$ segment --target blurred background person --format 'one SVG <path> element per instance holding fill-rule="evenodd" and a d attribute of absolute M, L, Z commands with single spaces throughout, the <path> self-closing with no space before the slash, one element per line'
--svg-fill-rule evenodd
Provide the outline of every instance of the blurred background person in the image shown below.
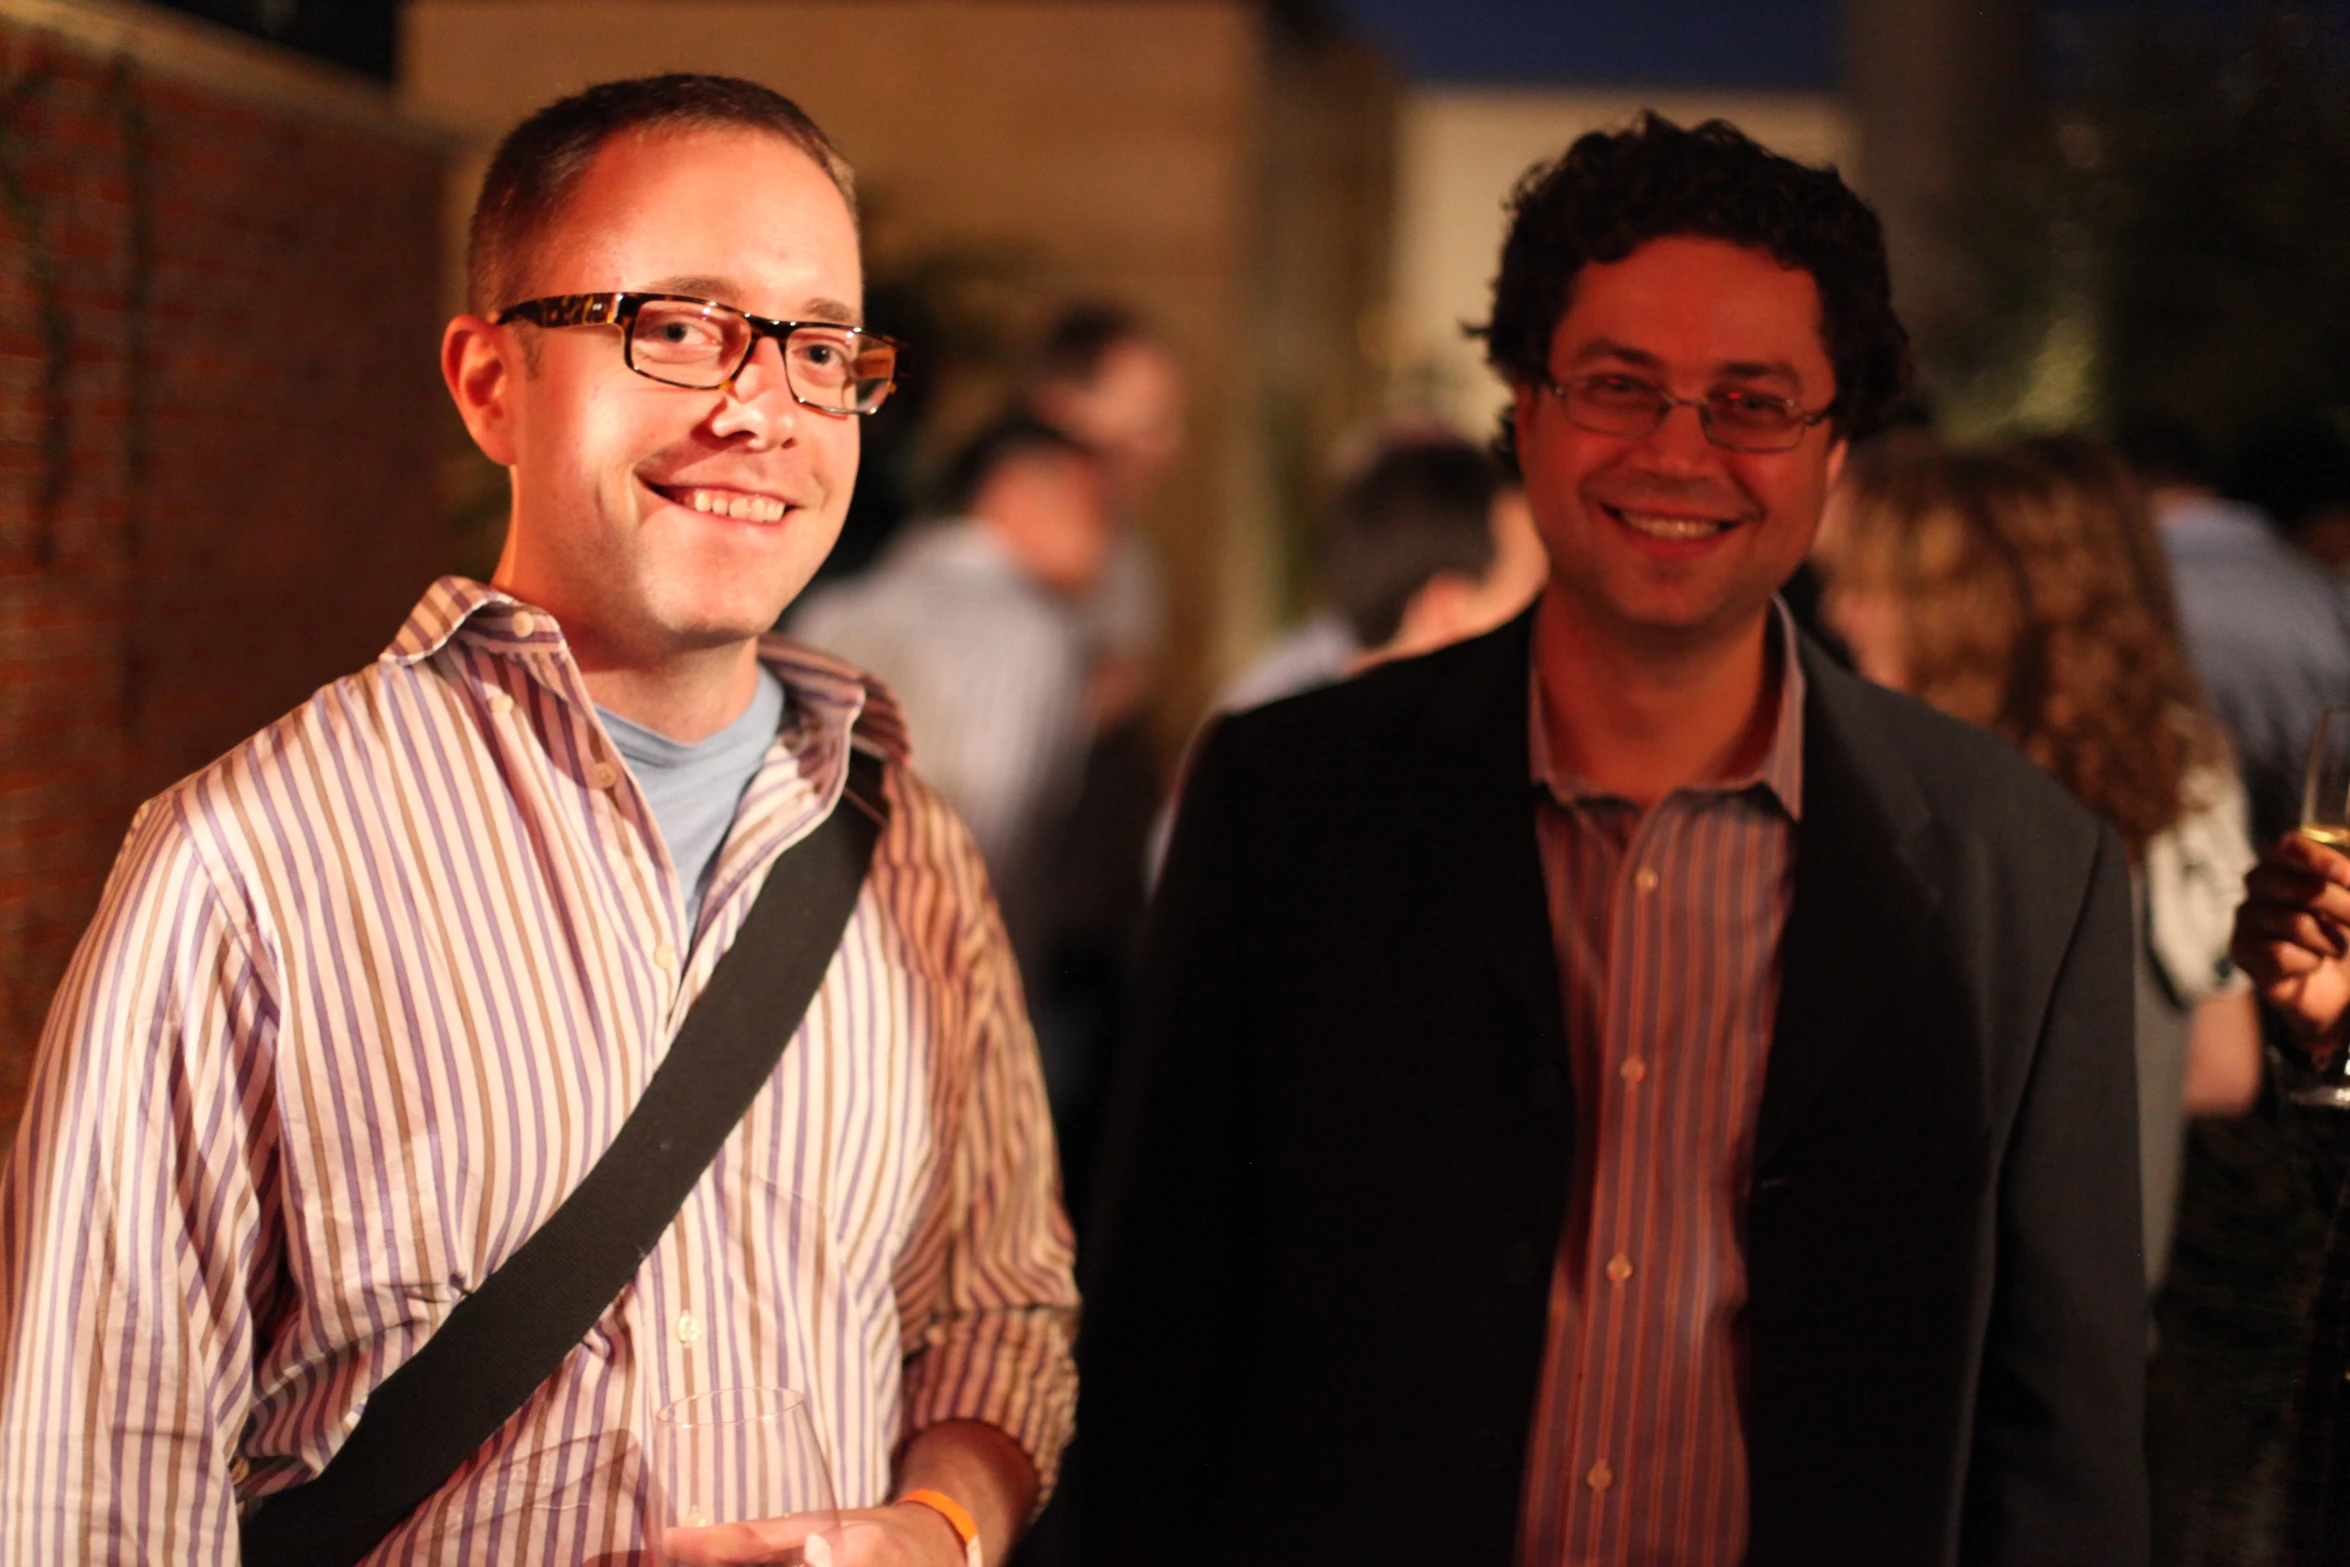
<path fill-rule="evenodd" d="M 2259 863 L 2246 879 L 2245 899 L 2237 915 L 2233 952 L 2292 1049 L 2338 1084 L 2343 1072 L 2345 1014 L 2350 1012 L 2350 859 L 2306 831 L 2283 835 L 2262 847 Z M 2274 1557 L 2295 1567 L 2329 1567 L 2350 1552 L 2350 1207 L 2334 1206 L 2324 1249 L 2292 1420 L 2288 1494 L 2288 1546 Z M 2324 1117 L 2337 1164 L 2345 1151 L 2344 1116 Z"/>
<path fill-rule="evenodd" d="M 2308 412 L 2262 424 L 2248 435 L 2228 465 L 2224 492 L 2262 511 L 2286 539 L 2338 578 L 2350 573 L 2350 442 L 2341 419 Z"/>
<path fill-rule="evenodd" d="M 2005 736 L 2119 830 L 2130 855 L 2136 908 L 2136 1030 L 2145 1244 L 2149 1289 L 2160 1284 L 2170 1248 L 2188 1115 L 2239 1115 L 2252 1107 L 2260 1086 L 2260 1045 L 2251 995 L 2226 962 L 2229 931 L 2242 875 L 2251 862 L 2243 799 L 2222 734 L 2206 713 L 2174 633 L 2160 557 L 2126 469 L 2085 438 L 2046 438 L 1954 451 L 1921 439 L 1894 439 L 1856 456 L 1848 467 L 1817 552 L 1828 578 L 1822 608 L 1867 676 Z"/>
<path fill-rule="evenodd" d="M 1099 460 L 1114 530 L 1110 557 L 1087 601 L 1097 660 L 1091 701 L 1105 731 L 1132 714 L 1143 700 L 1165 636 L 1165 590 L 1160 564 L 1140 527 L 1141 515 L 1185 449 L 1184 378 L 1173 352 L 1130 309 L 1110 303 L 1090 303 L 1069 307 L 1049 329 L 1039 349 L 1026 398 L 1033 416 L 1081 441 Z"/>
<path fill-rule="evenodd" d="M 1083 1224 L 1098 1136 L 1101 1093 L 1118 1036 L 1132 957 L 1140 938 L 1145 898 L 1145 859 L 1166 776 L 1151 727 L 1166 646 L 1167 610 L 1164 570 L 1142 522 L 1186 448 L 1185 378 L 1175 353 L 1138 313 L 1118 303 L 1090 302 L 1066 307 L 1047 330 L 1033 360 L 1024 394 L 1029 414 L 1081 442 L 1097 459 L 1110 527 L 1106 560 L 1083 604 L 1087 662 L 1084 707 L 1087 737 L 1075 789 L 1049 824 L 1030 942 L 1035 953 L 1029 995 L 1045 1057 L 1072 1214 Z"/>
<path fill-rule="evenodd" d="M 1045 846 L 1050 825 L 1075 797 L 1089 730 L 1084 700 L 1090 659 L 1085 609 L 1111 548 L 1111 529 L 1102 470 L 1092 453 L 1065 432 L 1018 414 L 984 429 L 950 464 L 931 521 L 910 525 L 866 575 L 816 592 L 788 623 L 792 636 L 872 670 L 897 694 L 919 749 L 921 770 L 966 820 L 984 858 L 1026 976 L 1037 963 Z"/>
<path fill-rule="evenodd" d="M 1276 641 L 1218 696 L 1215 711 L 1237 711 L 1341 679 L 1383 660 L 1420 654 L 1493 629 L 1528 607 L 1542 586 L 1548 566 L 1520 485 L 1504 476 L 1485 449 L 1442 433 L 1396 436 L 1380 444 L 1332 500 L 1316 540 L 1323 609 Z"/>
<path fill-rule="evenodd" d="M 2214 463 L 2198 438 L 2181 425 L 2150 418 L 2124 427 L 2120 447 L 2142 483 L 2173 573 L 2182 637 L 2212 711 L 2235 746 L 2247 790 L 2254 840 L 2264 843 L 2292 829 L 2298 821 L 2302 770 L 2317 713 L 2326 705 L 2350 702 L 2350 590 L 2284 541 L 2257 507 L 2220 495 Z"/>
<path fill-rule="evenodd" d="M 2149 1380 L 2149 1450 L 2157 1512 L 2157 1567 L 2235 1567 L 2278 1558 L 2296 1387 L 2306 1362 L 2327 1229 L 2341 1205 L 2350 1117 L 2269 1092 L 2258 1114 L 2191 1127 L 2168 1279 L 2158 1307 L 2162 1335 Z M 2276 499 L 2288 475 L 2257 437 L 2244 439 L 2226 469 L 2228 495 L 2212 448 L 2232 444 L 2166 416 L 2143 414 L 2120 421 L 2118 443 L 2145 490 L 2175 586 L 2182 640 L 2215 715 L 2236 749 L 2256 844 L 2272 844 L 2297 824 L 2307 749 L 2321 707 L 2350 699 L 2350 593 L 2316 561 L 2293 547 L 2251 495 Z M 2300 1056 L 2267 1011 L 2272 1062 L 2289 1078 Z"/>

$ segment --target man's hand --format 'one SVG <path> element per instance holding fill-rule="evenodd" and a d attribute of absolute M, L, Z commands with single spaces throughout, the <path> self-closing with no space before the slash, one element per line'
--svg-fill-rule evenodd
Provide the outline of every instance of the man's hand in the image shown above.
<path fill-rule="evenodd" d="M 2251 979 L 2260 997 L 2322 1054 L 2330 1054 L 2333 1042 L 2328 1037 L 2350 1007 L 2350 858 L 2294 832 L 2267 848 L 2246 878 L 2246 896 L 2237 913 L 2230 951 L 2234 963 Z"/>
<path fill-rule="evenodd" d="M 821 1539 L 809 1544 L 816 1522 L 806 1516 L 666 1530 L 662 1541 L 664 1557 L 677 1567 L 705 1567 L 798 1560 L 788 1554 L 795 1548 L 805 1548 L 805 1567 L 963 1567 L 965 1555 L 962 1543 L 943 1515 L 918 1503 L 900 1503 L 879 1508 L 844 1511 L 837 1545 Z"/>
<path fill-rule="evenodd" d="M 960 1538 L 942 1513 L 920 1503 L 902 1502 L 882 1507 L 841 1512 L 843 1527 L 836 1546 L 820 1539 L 808 1545 L 815 1523 L 806 1516 L 666 1530 L 661 1541 L 666 1560 L 678 1567 L 799 1560 L 785 1553 L 806 1544 L 806 1567 L 964 1567 L 966 1557 Z M 898 1479 L 901 1489 L 938 1489 L 970 1509 L 978 1524 L 984 1559 L 992 1564 L 1008 1554 L 1037 1498 L 1037 1471 L 1012 1438 L 988 1424 L 953 1419 L 917 1432 L 900 1456 Z"/>

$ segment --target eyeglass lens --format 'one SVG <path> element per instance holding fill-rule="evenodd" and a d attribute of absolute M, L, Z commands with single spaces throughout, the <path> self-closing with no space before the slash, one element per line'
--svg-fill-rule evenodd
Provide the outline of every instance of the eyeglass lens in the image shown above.
<path fill-rule="evenodd" d="M 753 350 L 757 329 L 742 315 L 726 308 L 690 302 L 647 300 L 639 306 L 629 334 L 630 367 L 656 380 L 697 389 L 713 389 L 725 384 L 738 372 Z M 792 328 L 782 345 L 787 384 L 797 400 L 825 411 L 863 414 L 877 408 L 890 389 L 895 372 L 896 348 L 844 327 L 803 325 Z"/>
<path fill-rule="evenodd" d="M 1562 387 L 1562 397 L 1570 421 L 1594 433 L 1629 437 L 1646 435 L 1657 429 L 1675 404 L 1660 388 L 1636 378 L 1606 375 L 1580 378 Z M 1799 443 L 1808 424 L 1802 410 L 1787 400 L 1728 388 L 1709 394 L 1700 405 L 1706 436 L 1719 446 L 1752 451 L 1786 450 Z"/>

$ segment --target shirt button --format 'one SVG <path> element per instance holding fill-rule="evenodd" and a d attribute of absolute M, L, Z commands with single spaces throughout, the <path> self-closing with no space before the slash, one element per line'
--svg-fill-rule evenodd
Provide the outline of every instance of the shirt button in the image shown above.
<path fill-rule="evenodd" d="M 1625 1059 L 1619 1066 L 1619 1075 L 1625 1083 L 1636 1084 L 1644 1080 L 1648 1072 L 1645 1063 L 1641 1057 L 1633 1056 Z"/>
<path fill-rule="evenodd" d="M 590 777 L 594 786 L 601 790 L 612 790 L 618 783 L 620 774 L 618 769 L 609 762 L 598 761 L 590 768 Z"/>
<path fill-rule="evenodd" d="M 503 689 L 493 689 L 488 698 L 488 706 L 495 716 L 503 717 L 511 713 L 515 705 L 514 700 L 510 694 Z"/>
<path fill-rule="evenodd" d="M 1634 1270 L 1631 1261 L 1625 1255 L 1619 1254 L 1609 1260 L 1605 1268 L 1606 1275 L 1611 1282 L 1621 1284 L 1630 1278 Z"/>
<path fill-rule="evenodd" d="M 1585 1477 L 1587 1485 L 1594 1490 L 1605 1490 L 1612 1485 L 1614 1476 L 1608 1464 L 1604 1460 L 1593 1465 L 1587 1472 Z"/>
<path fill-rule="evenodd" d="M 1652 893 L 1657 889 L 1660 879 L 1658 874 L 1653 868 L 1644 866 L 1635 873 L 1634 882 L 1639 892 L 1645 894 Z"/>
<path fill-rule="evenodd" d="M 537 615 L 528 610 L 518 610 L 512 617 L 511 625 L 513 634 L 518 638 L 528 638 L 533 636 L 539 628 Z"/>
<path fill-rule="evenodd" d="M 656 946 L 652 955 L 654 962 L 658 968 L 665 970 L 673 968 L 676 958 L 674 948 L 664 940 Z"/>
<path fill-rule="evenodd" d="M 680 1314 L 675 1329 L 677 1340 L 682 1344 L 690 1347 L 698 1342 L 701 1336 L 701 1326 L 696 1317 L 690 1313 Z"/>

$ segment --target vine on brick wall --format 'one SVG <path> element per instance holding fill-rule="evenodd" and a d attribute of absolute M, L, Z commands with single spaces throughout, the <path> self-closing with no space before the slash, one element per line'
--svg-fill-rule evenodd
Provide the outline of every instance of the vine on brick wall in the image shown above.
<path fill-rule="evenodd" d="M 124 180 L 129 202 L 125 318 L 126 394 L 124 444 L 126 553 L 136 555 L 141 540 L 142 512 L 150 449 L 150 396 L 149 329 L 155 256 L 152 135 L 136 64 L 128 54 L 117 54 L 108 84 L 119 136 Z"/>
<path fill-rule="evenodd" d="M 71 474 L 71 411 L 72 337 L 63 274 L 53 243 L 50 219 L 27 172 L 30 152 L 40 142 L 32 120 L 56 80 L 53 65 L 42 60 L 0 86 L 0 208 L 21 240 L 32 290 L 42 351 L 40 476 L 34 499 L 34 557 L 43 567 L 54 563 L 59 549 L 58 526 Z M 148 343 L 154 264 L 152 137 L 135 61 L 119 53 L 107 78 L 106 97 L 117 131 L 129 207 L 125 318 L 126 389 L 123 451 L 125 476 L 125 550 L 135 555 L 139 544 L 142 499 L 149 457 L 151 410 Z"/>
<path fill-rule="evenodd" d="M 126 564 L 135 563 L 143 545 L 151 424 L 149 330 L 155 257 L 152 134 L 135 62 L 127 54 L 117 54 L 108 86 L 117 124 L 129 210 L 125 318 L 126 395 L 123 440 L 124 473 L 122 551 Z M 123 622 L 118 699 L 121 722 L 127 729 L 136 725 L 147 684 L 146 623 L 144 617 L 129 614 Z"/>
<path fill-rule="evenodd" d="M 45 566 L 53 561 L 57 545 L 57 522 L 70 472 L 68 381 L 70 369 L 70 336 L 63 296 L 63 282 L 44 215 L 23 166 L 34 137 L 27 128 L 38 105 L 53 84 L 54 70 L 44 61 L 21 72 L 0 91 L 0 204 L 22 240 L 33 290 L 43 353 L 42 390 L 42 466 L 34 507 L 36 561 Z"/>

